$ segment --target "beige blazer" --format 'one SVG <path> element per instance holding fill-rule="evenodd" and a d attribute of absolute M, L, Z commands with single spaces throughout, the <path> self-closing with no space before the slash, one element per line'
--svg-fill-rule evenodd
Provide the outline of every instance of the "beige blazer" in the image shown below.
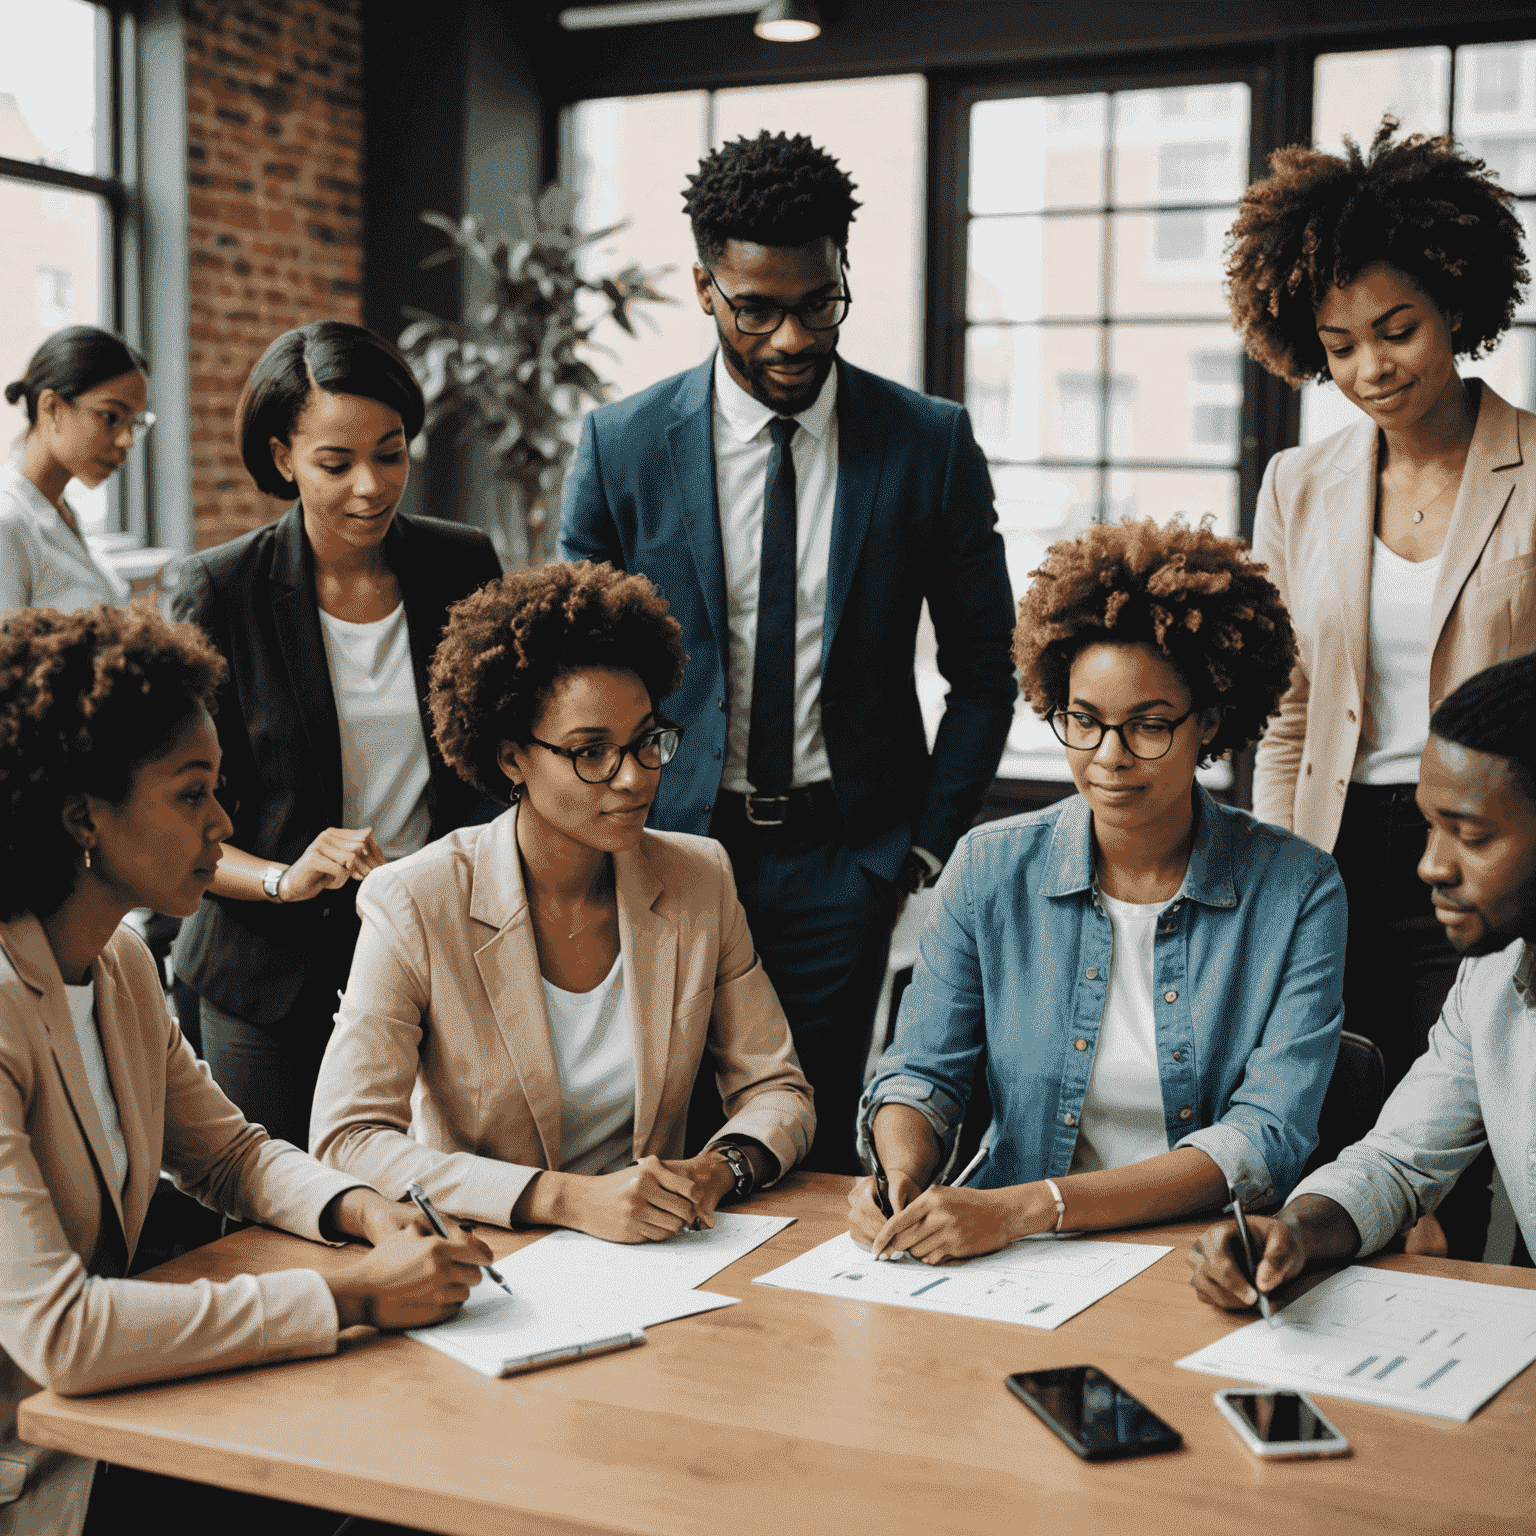
<path fill-rule="evenodd" d="M 122 928 L 109 940 L 94 969 L 100 1035 L 130 1164 L 122 1194 L 91 1090 L 59 970 L 40 923 L 28 915 L 0 924 L 0 1533 L 40 1532 L 65 1536 L 79 1529 L 95 1463 L 22 1445 L 16 1439 L 16 1405 L 44 1384 L 70 1395 L 245 1364 L 333 1352 L 338 1314 L 321 1276 L 303 1269 L 212 1284 L 166 1285 L 123 1279 L 163 1166 L 184 1190 L 216 1209 L 319 1239 L 318 1219 L 331 1198 L 361 1181 L 322 1168 L 302 1152 L 248 1124 L 208 1076 L 166 1011 L 157 966 L 138 936 Z"/>
<path fill-rule="evenodd" d="M 1284 451 L 1269 461 L 1259 494 L 1253 546 L 1284 598 L 1294 623 L 1300 656 L 1288 690 L 1256 752 L 1254 813 L 1331 851 L 1338 832 L 1365 714 L 1368 605 L 1375 518 L 1378 434 L 1373 422 L 1364 421 L 1317 444 Z M 1431 610 L 1430 702 L 1433 706 L 1478 670 L 1536 649 L 1536 416 L 1511 406 L 1483 382 L 1476 424 L 1449 529 Z"/>
<path fill-rule="evenodd" d="M 561 1091 L 516 837 L 516 808 L 488 824 L 465 828 L 367 876 L 358 891 L 361 931 L 349 981 L 320 1072 L 310 1123 L 315 1155 L 398 1199 L 415 1180 L 443 1210 L 471 1219 L 509 1226 L 514 1203 L 538 1171 L 561 1167 Z M 619 936 L 636 1078 L 633 1155 L 681 1156 L 690 1094 L 706 1048 L 713 1056 L 729 1132 L 752 1136 L 771 1148 L 785 1172 L 805 1153 L 814 1133 L 814 1111 L 780 1005 L 755 952 L 724 850 L 710 838 L 647 831 L 634 849 L 614 857 Z"/>

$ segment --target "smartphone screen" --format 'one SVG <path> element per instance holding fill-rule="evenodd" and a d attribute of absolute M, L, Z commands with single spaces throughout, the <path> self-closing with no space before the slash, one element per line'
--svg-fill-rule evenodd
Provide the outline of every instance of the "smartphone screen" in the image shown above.
<path fill-rule="evenodd" d="M 1087 1460 L 1107 1460 L 1174 1450 L 1182 1444 L 1181 1435 L 1101 1371 L 1089 1365 L 1010 1375 L 1007 1379 L 1008 1388 L 1028 1406 L 1080 1456 Z"/>
<path fill-rule="evenodd" d="M 1258 1440 L 1265 1443 L 1303 1443 L 1336 1441 L 1341 1438 L 1301 1395 L 1292 1391 L 1248 1392 L 1230 1391 L 1224 1394 L 1225 1401 L 1238 1413 Z"/>

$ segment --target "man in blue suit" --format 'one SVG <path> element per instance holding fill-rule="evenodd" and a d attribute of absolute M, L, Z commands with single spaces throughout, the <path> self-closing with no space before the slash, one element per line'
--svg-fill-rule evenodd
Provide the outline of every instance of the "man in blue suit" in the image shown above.
<path fill-rule="evenodd" d="M 650 826 L 717 836 L 729 851 L 758 953 L 780 996 L 817 1103 L 818 1131 L 806 1168 L 855 1172 L 854 1119 L 892 923 L 904 895 L 931 881 L 978 810 L 1005 745 L 1016 693 L 1010 657 L 1012 602 L 987 468 L 962 407 L 915 393 L 837 358 L 838 333 L 851 301 L 845 270 L 853 184 L 807 137 L 763 134 L 710 153 L 684 193 L 699 258 L 693 269 L 700 306 L 716 320 L 719 348 L 712 360 L 588 416 L 568 484 L 560 543 L 565 558 L 604 560 L 653 579 L 680 620 L 690 658 L 685 683 L 666 709 L 686 729 L 678 755 L 660 776 Z M 938 640 L 938 665 L 951 690 L 931 754 L 912 675 L 917 625 L 926 598 Z"/>

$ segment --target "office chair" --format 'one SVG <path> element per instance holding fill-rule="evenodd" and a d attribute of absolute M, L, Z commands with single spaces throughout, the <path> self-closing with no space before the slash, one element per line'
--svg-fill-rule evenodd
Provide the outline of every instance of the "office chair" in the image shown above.
<path fill-rule="evenodd" d="M 1305 1173 L 1336 1159 L 1341 1149 L 1361 1139 L 1378 1120 L 1385 1098 L 1385 1068 L 1381 1050 L 1369 1039 L 1346 1030 L 1341 1033 L 1338 1056 L 1319 1116 L 1318 1144 L 1305 1166 Z"/>

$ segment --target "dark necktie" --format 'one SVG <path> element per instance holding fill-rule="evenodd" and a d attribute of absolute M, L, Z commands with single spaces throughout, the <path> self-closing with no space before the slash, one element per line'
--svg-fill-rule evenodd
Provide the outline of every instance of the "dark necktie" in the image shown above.
<path fill-rule="evenodd" d="M 796 476 L 790 445 L 799 425 L 794 419 L 776 417 L 769 422 L 773 445 L 767 469 L 747 764 L 747 775 L 757 795 L 783 795 L 791 785 L 794 730 L 794 678 L 797 563 Z"/>

